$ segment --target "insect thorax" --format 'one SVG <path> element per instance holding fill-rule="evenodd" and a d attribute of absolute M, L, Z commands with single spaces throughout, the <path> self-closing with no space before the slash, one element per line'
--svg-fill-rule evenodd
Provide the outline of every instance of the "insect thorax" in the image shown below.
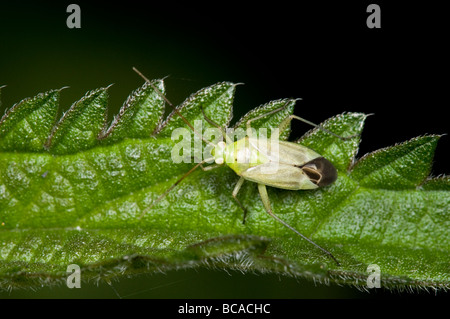
<path fill-rule="evenodd" d="M 233 143 L 227 144 L 224 150 L 223 154 L 225 163 L 239 175 L 244 171 L 252 167 L 267 163 L 270 159 L 267 155 L 267 145 L 265 145 L 266 141 L 262 139 L 251 138 L 245 137 Z"/>

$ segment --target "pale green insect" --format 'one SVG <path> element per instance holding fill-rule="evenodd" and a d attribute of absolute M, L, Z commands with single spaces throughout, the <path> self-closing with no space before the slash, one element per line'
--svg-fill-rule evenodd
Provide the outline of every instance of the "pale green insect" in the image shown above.
<path fill-rule="evenodd" d="M 273 213 L 266 186 L 289 190 L 310 190 L 329 185 L 337 179 L 337 171 L 331 162 L 312 150 L 296 143 L 281 141 L 277 141 L 277 156 L 274 158 L 270 143 L 262 143 L 258 137 L 254 137 L 250 123 L 278 112 L 284 108 L 282 107 L 247 121 L 247 136 L 234 142 L 225 134 L 223 129 L 207 117 L 202 110 L 205 120 L 221 130 L 226 138 L 227 142 L 220 142 L 216 145 L 204 139 L 161 92 L 145 77 L 137 69 L 133 68 L 166 101 L 191 129 L 195 134 L 199 135 L 202 140 L 214 147 L 211 153 L 213 157 L 204 160 L 196 165 L 177 181 L 143 212 L 141 217 L 163 198 L 184 179 L 199 167 L 206 171 L 226 164 L 240 177 L 232 193 L 234 199 L 244 212 L 243 222 L 245 223 L 246 210 L 237 197 L 239 191 L 245 180 L 257 183 L 259 192 L 264 208 L 268 214 L 301 237 L 321 250 L 329 256 L 339 265 L 337 259 L 327 250 L 320 246 L 288 224 Z M 313 123 L 294 115 L 290 115 L 279 125 L 279 131 L 283 131 L 293 118 L 321 129 L 341 139 L 347 139 L 353 136 L 343 138 Z M 216 163 L 206 167 L 202 165 L 212 161 Z M 270 174 L 271 169 L 274 173 Z"/>

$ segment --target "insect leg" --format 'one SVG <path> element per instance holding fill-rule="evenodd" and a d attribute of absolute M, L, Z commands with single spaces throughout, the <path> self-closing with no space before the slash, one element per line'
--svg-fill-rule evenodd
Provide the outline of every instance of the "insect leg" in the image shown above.
<path fill-rule="evenodd" d="M 205 142 L 213 146 L 217 146 L 203 138 L 202 134 L 201 133 L 196 131 L 192 125 L 168 99 L 165 95 L 163 95 L 159 89 L 147 78 L 138 70 L 134 67 L 133 66 L 133 70 L 146 81 L 159 96 L 172 108 L 174 113 L 178 115 L 188 126 L 191 130 Z"/>
<path fill-rule="evenodd" d="M 199 158 L 194 155 L 193 157 L 196 163 L 199 163 L 201 164 L 200 167 L 203 171 L 207 171 L 212 170 L 220 166 L 223 166 L 220 164 L 212 164 L 205 167 L 206 166 L 202 166 L 205 164 L 205 161 L 201 162 L 203 163 L 200 163 L 201 161 Z"/>
<path fill-rule="evenodd" d="M 224 164 L 213 164 L 205 167 L 202 165 L 204 164 L 200 165 L 200 167 L 203 171 L 207 171 L 212 170 L 223 165 Z"/>
<path fill-rule="evenodd" d="M 208 117 L 207 116 L 204 111 L 203 107 L 200 104 L 200 108 L 204 118 L 208 123 L 215 127 L 219 129 L 223 137 L 225 138 L 227 144 L 228 143 L 232 143 L 231 139 L 227 136 L 225 130 L 218 124 L 212 120 Z"/>
<path fill-rule="evenodd" d="M 213 159 L 209 158 L 197 164 L 186 173 L 179 179 L 161 195 L 148 207 L 142 212 L 139 218 L 140 219 L 155 205 L 159 202 L 172 190 L 182 181 L 187 177 L 199 167 L 209 161 Z"/>
<path fill-rule="evenodd" d="M 247 135 L 248 137 L 252 137 L 251 124 L 251 122 L 258 120 L 267 116 L 269 116 L 278 112 L 286 108 L 286 106 L 291 102 L 289 101 L 288 101 L 281 107 L 264 114 L 258 116 L 247 121 L 246 123 L 247 131 Z"/>
<path fill-rule="evenodd" d="M 242 204 L 237 197 L 237 195 L 239 191 L 245 180 L 243 177 L 240 177 L 240 178 L 235 186 L 234 191 L 233 189 L 232 195 L 234 199 L 240 207 L 244 212 L 243 220 L 243 224 L 245 224 L 246 214 L 247 216 L 247 210 Z"/>
<path fill-rule="evenodd" d="M 328 130 L 319 125 L 316 124 L 305 119 L 295 115 L 291 115 L 287 117 L 287 118 L 283 120 L 279 126 L 279 130 L 280 132 L 284 131 L 289 123 L 294 119 L 301 121 L 316 128 L 320 129 L 331 135 L 336 137 L 342 140 L 347 140 L 352 138 L 358 136 L 358 134 L 350 135 L 352 136 L 343 137 Z"/>
<path fill-rule="evenodd" d="M 263 184 L 258 184 L 258 189 L 264 206 L 267 213 L 275 219 L 286 227 L 288 228 L 307 241 L 321 250 L 329 256 L 336 262 L 339 267 L 341 265 L 340 264 L 336 258 L 328 251 L 317 244 L 310 239 L 299 232 L 291 226 L 274 214 L 271 209 L 270 200 L 268 196 L 266 186 Z"/>

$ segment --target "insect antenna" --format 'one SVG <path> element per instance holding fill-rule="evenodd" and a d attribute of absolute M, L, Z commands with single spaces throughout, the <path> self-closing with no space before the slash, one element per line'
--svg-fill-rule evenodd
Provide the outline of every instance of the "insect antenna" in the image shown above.
<path fill-rule="evenodd" d="M 205 142 L 215 147 L 216 145 L 210 141 L 207 140 L 203 138 L 202 134 L 196 131 L 192 125 L 179 111 L 170 101 L 165 95 L 163 95 L 161 91 L 147 78 L 136 68 L 134 66 L 132 69 L 148 83 L 158 95 L 164 99 L 164 100 L 173 110 L 188 126 L 191 130 Z"/>
<path fill-rule="evenodd" d="M 181 182 L 197 169 L 197 168 L 206 163 L 209 161 L 214 160 L 214 158 L 208 158 L 197 164 L 186 173 L 179 179 L 161 195 L 148 207 L 142 212 L 139 218 L 140 219 L 150 210 L 165 197 L 166 197 L 168 193 L 172 190 Z"/>
<path fill-rule="evenodd" d="M 266 212 L 272 217 L 286 227 L 298 235 L 302 238 L 322 251 L 335 261 L 338 266 L 340 266 L 340 264 L 338 260 L 332 255 L 332 253 L 317 244 L 309 238 L 302 234 L 286 222 L 273 213 L 267 192 L 266 186 L 262 184 L 258 184 L 258 189 L 260 193 L 261 199 L 265 208 Z"/>
<path fill-rule="evenodd" d="M 231 143 L 233 142 L 226 133 L 226 132 L 220 125 L 213 121 L 206 115 L 202 106 L 200 106 L 201 111 L 205 120 L 210 124 L 215 127 L 219 129 L 222 135 L 225 139 L 227 143 Z"/>
<path fill-rule="evenodd" d="M 327 133 L 342 140 L 349 140 L 359 135 L 357 134 L 356 134 L 344 137 L 332 132 L 329 130 L 324 128 L 320 125 L 318 125 L 312 122 L 300 117 L 295 115 L 291 115 L 290 118 L 292 119 L 296 119 L 310 125 Z"/>
<path fill-rule="evenodd" d="M 286 227 L 288 228 L 294 232 L 308 242 L 316 247 L 322 251 L 334 260 L 339 267 L 340 265 L 340 264 L 338 260 L 332 255 L 332 253 L 320 246 L 313 241 L 309 238 L 302 234 L 294 228 L 281 219 L 272 212 L 271 211 L 267 211 L 269 214 L 271 216 Z"/>
<path fill-rule="evenodd" d="M 196 131 L 192 125 L 179 111 L 161 91 L 146 77 L 136 68 L 134 66 L 132 69 L 148 83 L 158 95 L 164 99 L 164 100 L 183 121 L 187 124 L 189 128 L 205 142 L 215 147 L 217 146 L 208 140 L 204 139 L 201 133 Z M 140 219 L 150 210 L 165 197 L 166 197 L 168 193 L 172 190 L 182 181 L 187 177 L 199 167 L 208 162 L 215 159 L 213 158 L 208 158 L 197 164 L 186 173 L 161 195 L 148 207 L 142 212 L 139 218 Z"/>
<path fill-rule="evenodd" d="M 279 127 L 280 132 L 282 132 L 292 120 L 293 119 L 295 119 L 312 126 L 342 140 L 348 140 L 353 138 L 359 135 L 360 134 L 356 134 L 344 137 L 332 132 L 329 130 L 321 126 L 298 116 L 294 115 L 289 115 L 286 119 L 282 121 Z M 281 107 L 264 114 L 261 115 L 250 120 L 250 121 L 254 121 L 259 119 L 276 113 L 286 108 L 290 101 L 288 101 Z M 296 101 L 303 99 L 299 98 L 294 100 Z"/>

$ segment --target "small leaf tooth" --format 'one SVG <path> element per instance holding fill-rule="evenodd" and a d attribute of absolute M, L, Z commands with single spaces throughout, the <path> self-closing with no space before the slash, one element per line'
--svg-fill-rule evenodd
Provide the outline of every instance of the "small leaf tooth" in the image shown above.
<path fill-rule="evenodd" d="M 69 109 L 63 112 L 63 114 L 59 121 L 59 122 L 63 122 L 65 118 L 75 111 L 76 109 L 81 103 L 82 102 L 96 94 L 103 91 L 107 89 L 108 88 L 100 88 L 93 90 L 89 91 L 79 100 L 73 103 Z"/>
<path fill-rule="evenodd" d="M 56 90 L 60 91 L 70 88 L 70 86 L 64 86 L 59 89 Z"/>
<path fill-rule="evenodd" d="M 337 120 L 338 121 L 344 120 L 347 116 L 348 117 L 360 118 L 359 124 L 357 128 L 360 132 L 363 129 L 366 118 L 372 114 L 368 114 L 357 112 L 343 112 L 343 113 L 333 116 L 327 119 L 318 125 L 321 127 L 325 127 L 330 123 Z M 318 132 L 322 131 L 320 128 L 316 127 L 311 129 L 307 132 L 301 137 L 297 140 L 297 143 L 301 143 L 304 139 L 308 138 L 312 135 L 317 133 Z"/>
<path fill-rule="evenodd" d="M 143 138 L 150 137 L 150 134 L 157 125 L 161 122 L 164 111 L 164 101 L 152 87 L 149 83 L 145 82 L 142 86 L 131 93 L 120 109 L 119 112 L 114 118 L 109 127 L 99 133 L 98 139 L 109 139 L 114 135 L 114 141 L 128 137 L 138 137 Z M 151 83 L 158 88 L 158 89 L 163 95 L 165 91 L 164 84 L 164 80 L 152 80 Z M 150 99 L 155 93 L 157 102 L 159 101 L 159 106 L 154 103 L 146 107 L 147 99 Z M 117 134 L 113 132 L 118 130 L 122 131 Z M 156 117 L 158 118 L 152 118 L 153 113 Z M 140 118 L 135 117 L 140 114 Z M 126 129 L 122 129 L 122 127 L 127 127 Z"/>
<path fill-rule="evenodd" d="M 344 112 L 325 120 L 316 127 L 311 129 L 295 142 L 311 148 L 332 162 L 338 170 L 347 171 L 354 161 L 359 148 L 362 133 L 367 115 L 363 113 L 355 112 Z M 343 140 L 341 140 L 336 137 L 325 132 L 322 128 L 344 137 L 356 135 L 355 137 Z"/>
<path fill-rule="evenodd" d="M 266 114 L 268 115 L 261 118 L 261 119 L 252 123 L 252 127 L 256 129 L 264 127 L 267 128 L 275 128 L 279 126 L 288 116 L 293 114 L 295 105 L 299 99 L 284 98 L 282 99 L 274 100 L 267 103 L 263 104 L 248 112 L 234 125 L 234 128 L 241 128 L 245 130 L 247 121 L 254 118 L 262 115 Z M 287 140 L 290 134 L 291 130 L 291 122 L 280 132 L 279 140 Z M 267 114 L 278 110 L 280 111 L 272 114 Z M 268 132 L 270 137 L 270 132 Z"/>
<path fill-rule="evenodd" d="M 5 85 L 1 85 L 0 88 L 0 108 L 2 104 L 1 97 L 1 90 L 7 86 Z"/>
<path fill-rule="evenodd" d="M 425 135 L 418 136 L 402 142 L 398 142 L 393 145 L 389 146 L 367 153 L 360 158 L 358 160 L 355 164 L 354 166 L 356 165 L 367 158 L 376 155 L 381 152 L 385 152 L 391 150 L 392 148 L 399 147 L 422 138 L 426 138 L 428 137 L 435 138 L 439 139 L 441 137 L 445 135 L 446 134 L 423 134 Z M 352 169 L 354 168 L 353 166 Z"/>
<path fill-rule="evenodd" d="M 418 189 L 427 190 L 443 190 L 450 191 L 450 175 L 440 174 L 442 175 L 434 176 L 436 177 L 428 176 L 418 187 Z"/>
<path fill-rule="evenodd" d="M 224 126 L 231 121 L 232 111 L 232 102 L 234 97 L 235 87 L 234 83 L 225 81 L 224 82 L 220 82 L 199 90 L 191 95 L 175 109 L 186 117 L 190 116 L 182 113 L 186 109 L 196 109 L 200 114 L 200 108 L 195 108 L 196 104 L 202 104 L 205 98 L 212 97 L 219 99 L 228 92 L 232 95 L 228 99 L 224 99 L 229 103 L 227 119 L 218 121 L 215 122 L 224 122 L 217 124 Z M 159 135 L 163 130 L 169 132 L 176 121 L 180 122 L 180 126 L 185 126 L 186 124 L 176 115 L 176 111 L 174 109 L 167 117 L 154 131 L 152 135 Z M 214 116 L 224 115 L 219 112 L 216 112 L 211 119 L 214 120 Z M 208 105 L 204 109 L 207 114 L 208 112 Z M 225 88 L 224 92 L 221 92 L 223 88 Z"/>
<path fill-rule="evenodd" d="M 160 133 L 167 125 L 175 114 L 176 114 L 176 110 L 171 110 L 171 111 L 165 120 L 162 121 L 155 129 L 152 133 L 152 135 L 156 135 Z M 183 109 L 186 105 L 196 97 L 199 93 L 203 91 L 203 89 L 194 93 L 183 102 L 179 105 L 174 107 L 178 110 L 177 111 L 181 113 Z"/>
<path fill-rule="evenodd" d="M 364 184 L 376 188 L 399 189 L 416 187 L 423 183 L 428 176 L 431 170 L 435 147 L 441 135 L 430 134 L 416 137 L 406 141 L 387 147 L 366 154 L 355 163 L 351 170 L 351 176 L 355 179 Z M 390 166 L 395 173 L 394 177 L 385 172 L 384 175 L 373 175 L 376 174 L 383 174 L 383 170 L 389 169 Z M 428 145 L 425 154 L 420 153 L 419 150 Z M 373 181 L 370 176 L 379 176 Z M 408 172 L 407 177 L 401 177 Z"/>
<path fill-rule="evenodd" d="M 51 90 L 32 97 L 27 98 L 17 103 L 12 108 L 8 109 L 0 121 L 1 148 L 4 150 L 27 151 L 31 152 L 42 151 L 45 140 L 56 120 L 59 97 L 60 90 Z"/>
<path fill-rule="evenodd" d="M 107 118 L 107 109 L 108 89 L 112 84 L 106 87 L 96 89 L 86 93 L 81 99 L 73 103 L 69 109 L 65 111 L 58 122 L 53 128 L 47 139 L 44 147 L 48 150 L 59 153 L 69 153 L 84 150 L 94 146 L 97 140 L 96 136 L 105 127 Z M 95 138 L 91 138 L 90 132 L 94 134 Z M 61 145 L 62 141 L 68 145 Z"/>
<path fill-rule="evenodd" d="M 296 99 L 283 98 L 283 99 L 274 100 L 267 103 L 262 104 L 246 113 L 234 126 L 234 128 L 243 127 L 245 126 L 247 121 L 255 117 L 260 115 L 265 112 L 269 112 L 279 107 L 279 104 L 283 105 L 289 102 L 295 102 L 298 100 Z"/>
<path fill-rule="evenodd" d="M 0 127 L 8 118 L 12 114 L 16 113 L 19 109 L 28 103 L 34 100 L 41 99 L 53 93 L 58 92 L 60 91 L 58 90 L 52 90 L 42 93 L 40 93 L 33 97 L 28 97 L 23 99 L 19 102 L 15 103 L 12 107 L 6 110 L 4 115 L 3 116 L 0 120 Z M 34 108 L 31 108 L 31 111 L 34 111 Z M 40 106 L 36 107 L 39 108 L 39 107 Z M 1 128 L 0 131 L 1 133 Z"/>

